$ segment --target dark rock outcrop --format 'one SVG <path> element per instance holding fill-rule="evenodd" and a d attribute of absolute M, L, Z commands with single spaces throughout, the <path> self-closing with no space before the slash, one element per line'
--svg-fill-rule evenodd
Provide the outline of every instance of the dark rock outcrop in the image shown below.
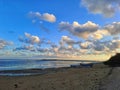
<path fill-rule="evenodd" d="M 103 63 L 106 65 L 108 65 L 112 67 L 119 67 L 120 65 L 120 54 L 119 53 L 109 59 L 109 60 Z"/>

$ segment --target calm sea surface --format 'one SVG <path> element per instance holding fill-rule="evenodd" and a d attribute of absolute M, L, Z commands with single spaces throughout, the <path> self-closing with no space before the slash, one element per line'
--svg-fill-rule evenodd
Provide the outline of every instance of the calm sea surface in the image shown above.
<path fill-rule="evenodd" d="M 52 68 L 67 67 L 71 67 L 69 66 L 79 64 L 82 62 L 80 61 L 67 61 L 69 60 L 65 61 L 59 60 L 61 61 L 55 60 L 0 60 L 0 71 L 11 70 L 18 70 L 33 69 L 39 69 Z M 33 75 L 33 73 L 12 73 L 8 72 L 10 73 L 0 73 L 0 75 L 15 76 L 29 75 Z"/>
<path fill-rule="evenodd" d="M 80 61 L 62 61 L 48 60 L 0 60 L 0 70 L 15 70 L 30 69 L 39 69 L 52 68 L 67 67 L 68 67 L 73 64 L 78 64 L 82 62 Z"/>

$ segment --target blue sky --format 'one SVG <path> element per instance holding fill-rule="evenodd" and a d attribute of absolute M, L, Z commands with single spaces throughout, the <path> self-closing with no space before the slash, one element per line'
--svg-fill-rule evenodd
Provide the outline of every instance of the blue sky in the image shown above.
<path fill-rule="evenodd" d="M 114 0 L 109 1 L 105 0 L 98 1 L 94 0 L 51 0 L 53 1 L 45 0 L 35 0 L 37 1 L 31 0 L 22 0 L 18 1 L 14 0 L 0 0 L 0 53 L 1 51 L 0 57 L 2 58 L 6 58 L 5 53 L 10 54 L 6 57 L 9 58 L 13 57 L 16 58 L 21 58 L 23 54 L 25 58 L 30 56 L 29 55 L 33 58 L 66 58 L 70 58 L 71 54 L 73 58 L 81 58 L 81 55 L 88 55 L 89 51 L 92 55 L 104 53 L 109 56 L 119 50 L 119 37 L 120 29 L 119 31 L 120 21 L 120 17 L 119 19 L 120 11 L 119 13 L 120 7 L 120 1 L 118 0 L 114 1 Z M 104 42 L 108 42 L 107 44 Z"/>

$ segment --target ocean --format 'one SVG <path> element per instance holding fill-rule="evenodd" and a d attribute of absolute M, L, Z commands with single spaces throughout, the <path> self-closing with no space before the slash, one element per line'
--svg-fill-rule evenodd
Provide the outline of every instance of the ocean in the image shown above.
<path fill-rule="evenodd" d="M 17 70 L 32 69 L 39 69 L 52 68 L 67 67 L 68 67 L 73 64 L 79 64 L 82 62 L 80 61 L 74 61 L 74 60 L 72 61 L 66 60 L 67 61 L 63 60 L 65 61 L 59 60 L 21 60 L 17 59 L 19 60 L 15 59 L 17 60 L 0 60 L 0 70 Z"/>
<path fill-rule="evenodd" d="M 1 71 L 16 70 L 23 70 L 36 69 L 40 69 L 53 68 L 68 67 L 70 67 L 72 65 L 76 65 L 81 63 L 81 61 L 72 61 L 66 60 L 68 61 L 59 60 L 61 61 L 57 60 L 27 60 L 15 59 L 11 60 L 13 59 L 8 60 L 10 59 L 6 59 L 4 60 L 0 60 L 0 75 L 4 76 L 8 75 L 6 76 L 18 76 L 29 75 L 33 75 L 36 73 L 9 73 L 11 72 L 7 73 L 5 73 Z"/>
<path fill-rule="evenodd" d="M 13 70 L 23 70 L 36 69 L 40 69 L 53 68 L 68 67 L 70 67 L 72 65 L 76 65 L 81 63 L 81 61 L 76 61 L 72 60 L 74 61 L 64 60 L 65 61 L 61 60 L 25 60 L 21 59 L 23 60 L 19 59 L 12 59 L 14 60 L 10 59 L 11 60 L 7 59 L 9 60 L 4 59 L 6 60 L 0 60 L 0 71 L 4 71 Z M 6 76 L 17 76 L 28 75 L 32 75 L 36 73 L 9 73 L 11 72 L 7 73 L 1 72 L 3 73 L 0 72 L 0 75 L 4 76 L 8 75 Z"/>

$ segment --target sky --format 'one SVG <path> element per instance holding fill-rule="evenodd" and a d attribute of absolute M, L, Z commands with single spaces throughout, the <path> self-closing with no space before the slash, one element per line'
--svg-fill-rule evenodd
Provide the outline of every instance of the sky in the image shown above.
<path fill-rule="evenodd" d="M 14 0 L 0 0 L 0 58 L 10 59 L 11 58 L 20 58 L 41 59 L 41 58 L 48 59 L 53 59 L 51 58 L 60 59 L 84 60 L 106 60 L 108 59 L 115 54 L 120 52 L 120 0 L 50 0 Z"/>

